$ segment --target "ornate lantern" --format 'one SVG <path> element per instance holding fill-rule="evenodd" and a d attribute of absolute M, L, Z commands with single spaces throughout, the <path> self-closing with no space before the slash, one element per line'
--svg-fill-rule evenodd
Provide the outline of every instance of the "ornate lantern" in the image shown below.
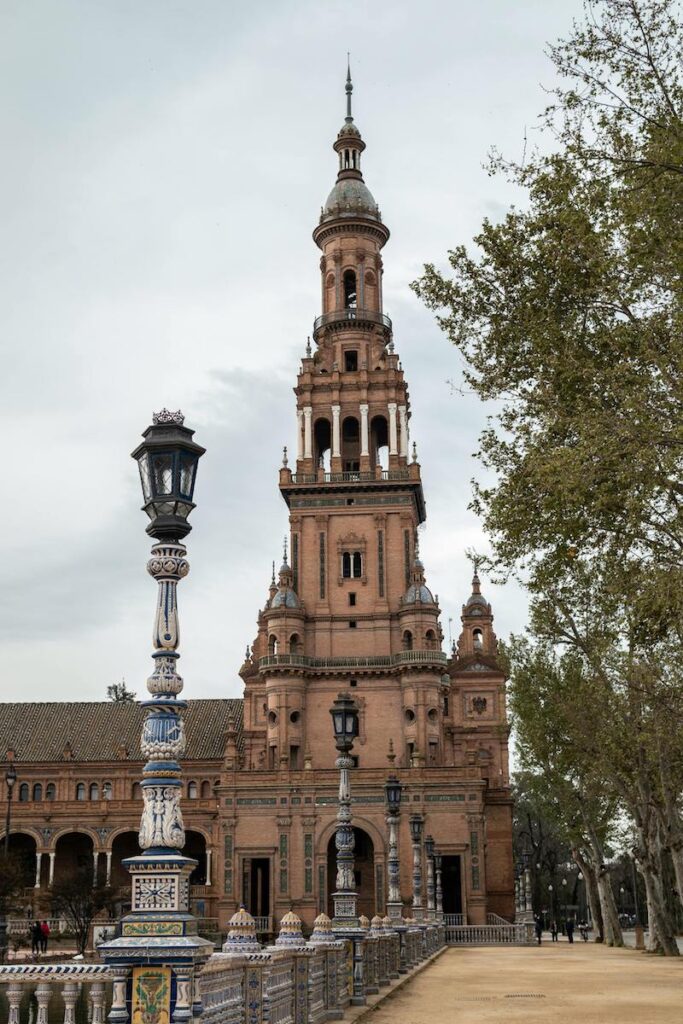
<path fill-rule="evenodd" d="M 342 754 L 347 753 L 352 749 L 354 740 L 358 735 L 358 708 L 349 693 L 340 693 L 334 702 L 330 712 L 333 722 L 336 748 Z"/>
<path fill-rule="evenodd" d="M 187 520 L 194 506 L 193 499 L 197 463 L 206 450 L 192 440 L 194 431 L 185 427 L 183 413 L 164 410 L 153 415 L 153 424 L 143 432 L 144 441 L 131 454 L 138 461 L 144 501 L 143 508 L 150 520 L 146 533 L 163 541 L 179 541 L 190 532 L 191 526 Z"/>
<path fill-rule="evenodd" d="M 399 813 L 402 791 L 402 787 L 400 782 L 396 776 L 390 775 L 387 779 L 385 785 L 385 796 L 388 810 L 391 815 L 396 815 Z"/>
<path fill-rule="evenodd" d="M 433 837 L 429 833 L 425 838 L 425 847 L 426 853 L 429 858 L 434 858 L 435 845 Z"/>
<path fill-rule="evenodd" d="M 419 844 L 421 840 L 423 824 L 425 822 L 420 814 L 411 815 L 409 820 L 412 842 L 415 844 Z"/>

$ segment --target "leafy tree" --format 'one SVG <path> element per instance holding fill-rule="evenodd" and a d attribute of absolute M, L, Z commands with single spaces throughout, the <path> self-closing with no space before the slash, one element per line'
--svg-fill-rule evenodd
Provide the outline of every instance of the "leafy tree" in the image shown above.
<path fill-rule="evenodd" d="M 653 946 L 677 956 L 665 875 L 670 860 L 679 894 L 683 893 L 682 763 L 683 683 L 680 667 L 683 632 L 683 77 L 683 27 L 674 0 L 601 0 L 586 4 L 585 19 L 549 51 L 559 82 L 540 121 L 551 150 L 531 153 L 520 165 L 493 154 L 489 170 L 506 175 L 527 193 L 525 208 L 511 209 L 500 224 L 485 221 L 471 251 L 460 245 L 449 254 L 450 276 L 429 265 L 414 286 L 466 360 L 466 379 L 483 400 L 495 400 L 497 409 L 481 439 L 481 459 L 495 477 L 494 485 L 475 485 L 474 508 L 481 514 L 492 546 L 490 565 L 502 575 L 517 573 L 531 590 L 533 651 L 518 650 L 517 710 L 522 746 L 562 803 L 575 797 L 597 873 L 607 936 L 613 915 L 606 884 L 600 885 L 602 813 L 616 800 L 634 824 L 636 856 L 646 885 Z M 536 714 L 531 705 L 539 686 L 546 688 Z M 524 679 L 534 661 L 544 674 Z"/>
<path fill-rule="evenodd" d="M 136 698 L 136 693 L 127 689 L 124 679 L 119 683 L 113 684 L 107 687 L 107 697 L 110 701 L 120 703 L 133 703 Z"/>
<path fill-rule="evenodd" d="M 86 951 L 90 927 L 97 915 L 104 909 L 113 912 L 116 893 L 112 887 L 98 885 L 93 887 L 91 870 L 87 868 L 79 868 L 55 881 L 52 890 L 53 911 L 66 919 L 76 938 L 78 952 L 82 954 Z"/>
<path fill-rule="evenodd" d="M 26 867 L 22 857 L 10 850 L 8 854 L 4 853 L 4 841 L 0 846 L 0 913 L 7 914 L 16 911 L 21 908 L 23 891 L 26 885 Z"/>

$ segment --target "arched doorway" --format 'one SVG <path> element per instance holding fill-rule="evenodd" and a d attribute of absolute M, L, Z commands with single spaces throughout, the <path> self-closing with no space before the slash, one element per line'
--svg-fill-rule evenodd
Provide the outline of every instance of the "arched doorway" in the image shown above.
<path fill-rule="evenodd" d="M 63 835 L 57 840 L 55 848 L 55 859 L 54 880 L 55 884 L 75 876 L 82 876 L 93 881 L 93 840 L 89 835 L 75 831 Z"/>
<path fill-rule="evenodd" d="M 371 837 L 363 830 L 354 826 L 354 868 L 357 897 L 357 910 L 358 916 L 364 915 L 370 919 L 377 913 L 377 903 L 375 886 L 374 846 Z M 336 855 L 335 834 L 333 833 L 328 843 L 327 869 L 328 905 L 327 913 L 332 918 L 334 914 L 334 906 L 332 896 L 336 889 Z"/>
<path fill-rule="evenodd" d="M 26 889 L 34 887 L 36 879 L 37 858 L 36 853 L 36 840 L 28 834 L 10 831 L 8 843 L 10 860 L 15 861 L 19 873 L 22 887 Z M 3 845 L 4 851 L 4 836 L 0 841 Z"/>
<path fill-rule="evenodd" d="M 131 885 L 131 877 L 128 869 L 124 866 L 123 861 L 131 857 L 139 856 L 141 852 L 138 840 L 138 833 L 134 831 L 127 831 L 116 835 L 112 843 L 112 850 L 110 880 L 111 887 L 117 891 L 129 889 Z"/>
<path fill-rule="evenodd" d="M 206 870 L 206 839 L 201 833 L 194 831 L 186 830 L 186 842 L 183 851 L 183 855 L 194 859 L 198 862 L 190 877 L 190 885 L 207 885 Z"/>

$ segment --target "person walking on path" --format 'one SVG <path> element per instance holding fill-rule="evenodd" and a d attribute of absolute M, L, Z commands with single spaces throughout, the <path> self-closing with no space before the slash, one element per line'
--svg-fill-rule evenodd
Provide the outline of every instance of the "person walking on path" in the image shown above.
<path fill-rule="evenodd" d="M 541 918 L 538 915 L 535 920 L 535 924 L 534 928 L 537 940 L 539 947 L 541 944 L 543 927 Z"/>
<path fill-rule="evenodd" d="M 573 919 L 569 919 L 566 923 L 566 932 L 569 943 L 573 943 L 574 923 Z"/>
<path fill-rule="evenodd" d="M 551 922 L 550 931 L 551 929 L 551 937 L 553 942 L 558 942 L 558 927 L 557 923 L 554 918 Z"/>
<path fill-rule="evenodd" d="M 50 933 L 50 929 L 47 921 L 43 920 L 40 926 L 41 930 L 41 952 L 46 953 L 47 951 L 48 941 Z"/>
<path fill-rule="evenodd" d="M 31 928 L 32 954 L 36 956 L 40 954 L 42 942 L 42 930 L 39 922 L 37 919 L 33 924 Z"/>

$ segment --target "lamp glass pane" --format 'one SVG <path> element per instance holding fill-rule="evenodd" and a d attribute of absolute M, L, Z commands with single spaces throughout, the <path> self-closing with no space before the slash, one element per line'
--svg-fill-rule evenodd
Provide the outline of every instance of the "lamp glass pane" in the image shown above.
<path fill-rule="evenodd" d="M 334 731 L 337 736 L 343 735 L 344 727 L 344 716 L 342 711 L 335 710 L 332 714 Z"/>
<path fill-rule="evenodd" d="M 172 493 L 173 485 L 173 455 L 169 453 L 156 453 L 151 455 L 152 471 L 152 481 L 153 491 L 155 495 L 167 495 Z"/>
<path fill-rule="evenodd" d="M 351 737 L 356 735 L 355 729 L 356 721 L 355 715 L 349 712 L 345 716 L 346 735 Z"/>
<path fill-rule="evenodd" d="M 179 488 L 181 496 L 190 499 L 192 498 L 197 460 L 192 454 L 183 452 L 180 455 L 180 475 Z"/>
<path fill-rule="evenodd" d="M 176 515 L 184 519 L 186 519 L 193 507 L 191 503 L 178 501 L 176 509 Z"/>
<path fill-rule="evenodd" d="M 149 466 L 148 453 L 144 452 L 138 459 L 138 463 L 144 500 L 146 503 L 151 499 L 151 482 Z"/>

